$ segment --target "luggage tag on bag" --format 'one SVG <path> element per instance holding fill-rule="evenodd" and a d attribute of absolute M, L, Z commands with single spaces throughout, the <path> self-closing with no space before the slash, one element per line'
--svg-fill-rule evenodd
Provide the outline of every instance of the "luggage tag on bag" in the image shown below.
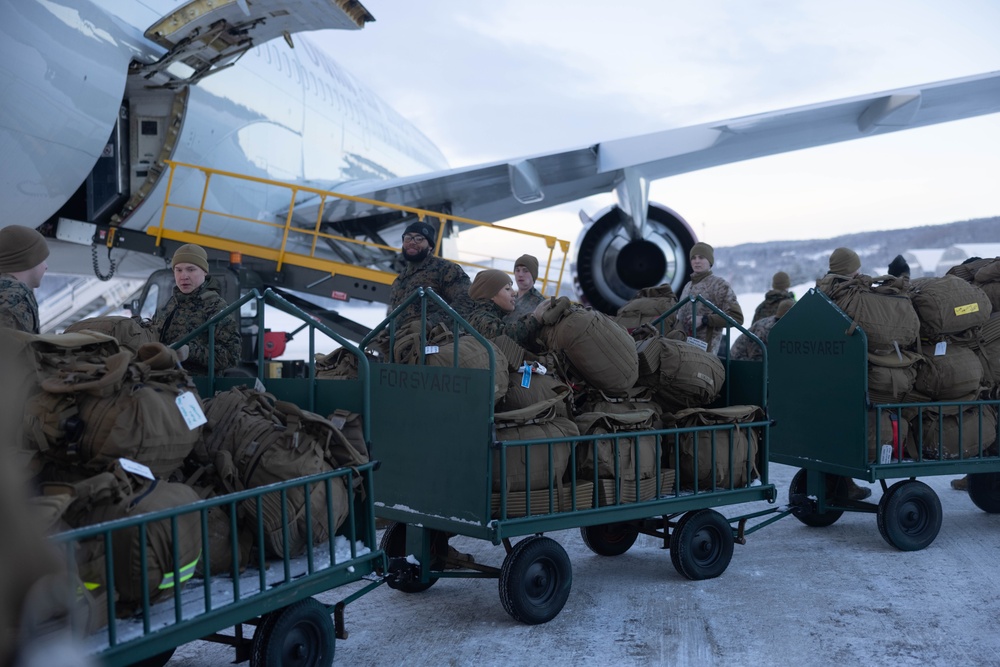
<path fill-rule="evenodd" d="M 266 388 L 260 379 L 261 378 L 255 378 L 254 390 L 260 393 L 266 393 Z"/>
<path fill-rule="evenodd" d="M 425 355 L 434 354 L 439 353 L 439 346 L 435 345 L 426 345 L 424 351 Z"/>
<path fill-rule="evenodd" d="M 893 458 L 893 446 L 890 444 L 884 444 L 881 446 L 880 457 L 880 464 L 888 464 L 892 462 Z"/>
<path fill-rule="evenodd" d="M 936 344 L 934 350 L 934 356 L 944 356 L 946 353 L 947 345 L 947 341 L 941 341 Z"/>
<path fill-rule="evenodd" d="M 526 361 L 522 366 L 520 370 L 522 374 L 521 386 L 525 388 L 529 388 L 531 379 L 531 367 Z"/>
<path fill-rule="evenodd" d="M 126 458 L 120 458 L 119 462 L 123 470 L 134 475 L 152 480 L 156 480 L 150 468 L 144 465 Z"/>
<path fill-rule="evenodd" d="M 703 351 L 707 351 L 707 342 L 697 338 L 689 336 L 686 340 L 687 343 L 693 345 L 697 347 Z"/>
<path fill-rule="evenodd" d="M 175 401 L 178 408 L 189 429 L 192 430 L 206 423 L 207 419 L 197 399 L 192 392 L 188 391 L 177 396 Z"/>

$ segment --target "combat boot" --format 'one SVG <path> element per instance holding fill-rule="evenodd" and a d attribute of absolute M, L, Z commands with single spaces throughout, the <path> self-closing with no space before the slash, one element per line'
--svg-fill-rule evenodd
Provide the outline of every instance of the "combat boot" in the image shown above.
<path fill-rule="evenodd" d="M 858 486 L 852 478 L 845 478 L 846 481 L 847 495 L 848 500 L 857 501 L 864 500 L 871 496 L 872 493 L 871 488 L 867 487 Z"/>
<path fill-rule="evenodd" d="M 951 480 L 950 484 L 953 489 L 957 490 L 966 491 L 968 488 L 968 475 L 961 478 Z"/>

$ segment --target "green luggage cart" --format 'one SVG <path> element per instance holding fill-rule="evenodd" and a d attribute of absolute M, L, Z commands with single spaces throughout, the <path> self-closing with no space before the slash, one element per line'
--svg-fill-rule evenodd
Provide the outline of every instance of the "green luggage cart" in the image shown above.
<path fill-rule="evenodd" d="M 763 417 L 737 426 L 759 433 L 757 456 L 738 461 L 732 472 L 743 472 L 746 483 L 735 483 L 735 473 L 722 481 L 699 482 L 696 460 L 693 484 L 682 484 L 678 471 L 681 439 L 700 433 L 712 470 L 720 456 L 732 457 L 733 424 L 663 429 L 618 434 L 498 441 L 494 413 L 493 348 L 430 289 L 418 289 L 361 343 L 362 348 L 379 337 L 387 337 L 392 351 L 398 332 L 395 317 L 416 299 L 425 318 L 429 306 L 447 312 L 453 335 L 468 334 L 489 352 L 489 369 L 460 368 L 456 351 L 441 365 L 428 365 L 425 358 L 439 350 L 426 348 L 426 335 L 421 334 L 419 364 L 372 364 L 372 439 L 380 464 L 376 516 L 391 521 L 380 542 L 389 560 L 388 587 L 406 593 L 424 592 L 441 578 L 498 578 L 501 604 L 513 619 L 529 624 L 545 623 L 559 613 L 568 598 L 572 578 L 571 565 L 563 546 L 543 533 L 578 528 L 588 548 L 602 556 L 625 554 L 640 533 L 661 539 L 679 573 L 693 580 L 720 576 L 731 559 L 734 542 L 782 516 L 776 508 L 766 507 L 758 512 L 728 519 L 712 508 L 757 501 L 773 503 L 777 494 L 767 477 L 769 419 Z M 633 475 L 616 463 L 613 479 L 578 474 L 576 460 L 590 452 L 596 460 L 599 439 L 614 448 L 614 462 L 629 438 L 648 438 L 654 442 L 655 473 L 641 480 L 641 449 L 636 447 Z M 728 380 L 721 404 L 753 403 L 765 409 L 766 366 L 759 362 L 727 362 Z M 449 553 L 448 539 L 457 534 L 505 546 L 501 566 L 462 562 Z M 570 452 L 565 476 L 549 475 L 544 487 L 513 491 L 493 480 L 506 480 L 511 460 L 522 463 L 528 479 L 534 465 L 551 472 L 560 449 Z M 701 299 L 687 307 L 715 308 Z M 760 471 L 760 480 L 750 483 L 752 468 Z"/>
<path fill-rule="evenodd" d="M 104 542 L 105 611 L 110 622 L 84 639 L 84 646 L 102 665 L 164 665 L 179 646 L 198 639 L 231 645 L 235 650 L 235 662 L 248 661 L 256 667 L 284 664 L 315 666 L 332 664 L 335 638 L 345 639 L 344 606 L 381 585 L 386 565 L 384 553 L 378 548 L 374 514 L 375 460 L 356 467 L 340 469 L 207 499 L 188 505 L 68 531 L 51 539 L 66 554 L 71 569 L 75 569 L 74 554 L 82 542 Z M 325 415 L 340 407 L 362 415 L 366 443 L 370 443 L 370 390 L 367 360 L 359 349 L 276 294 L 251 292 L 205 325 L 213 336 L 216 322 L 247 304 L 255 306 L 260 331 L 264 331 L 265 306 L 275 307 L 300 319 L 310 330 L 310 360 L 314 354 L 315 330 L 339 342 L 357 357 L 359 373 L 356 380 L 315 380 L 314 361 L 308 364 L 308 377 L 280 378 L 214 377 L 194 378 L 202 397 L 238 385 L 254 385 L 308 410 Z M 240 573 L 235 565 L 225 574 L 193 576 L 190 568 L 183 568 L 177 553 L 179 521 L 194 514 L 201 531 L 200 563 L 209 562 L 209 512 L 223 507 L 230 518 L 230 536 L 237 532 L 237 507 L 256 506 L 257 525 L 249 565 Z M 147 585 L 147 560 L 142 549 L 142 592 L 137 611 L 123 618 L 116 617 L 114 546 L 119 540 L 132 540 L 137 532 L 143 542 L 152 530 L 169 530 L 174 550 L 174 570 L 163 577 L 172 581 L 167 598 L 150 603 L 157 592 Z M 347 487 L 347 516 L 337 531 L 317 543 L 312 537 L 311 503 L 305 503 L 306 552 L 295 555 L 288 552 L 288 495 L 302 488 L 307 498 L 314 489 L 325 488 L 327 521 L 334 524 L 332 483 Z M 264 558 L 263 501 L 275 499 L 281 509 L 284 551 L 283 558 Z M 330 605 L 312 596 L 352 584 L 352 592 Z M 240 563 L 239 544 L 233 539 L 230 563 Z M 67 592 L 79 601 L 81 590 Z M 261 351 L 259 369 L 265 368 Z M 360 489 L 353 483 L 360 476 Z"/>
<path fill-rule="evenodd" d="M 773 328 L 768 339 L 769 405 L 772 419 L 770 461 L 800 468 L 791 481 L 788 497 L 794 516 L 812 528 L 830 526 L 846 512 L 876 513 L 878 530 L 887 543 L 903 551 L 920 550 L 933 543 L 942 523 L 941 503 L 933 488 L 916 478 L 923 476 L 969 474 L 969 494 L 976 505 L 988 513 L 1000 512 L 1000 457 L 997 450 L 997 410 L 1000 400 L 872 403 L 868 390 L 868 348 L 865 333 L 823 293 L 812 289 Z M 847 480 L 851 478 L 880 483 L 883 492 L 878 502 L 847 499 Z M 954 429 L 945 430 L 945 419 L 924 419 L 938 414 L 962 415 Z M 965 445 L 955 447 L 954 458 L 947 453 L 955 438 Z"/>

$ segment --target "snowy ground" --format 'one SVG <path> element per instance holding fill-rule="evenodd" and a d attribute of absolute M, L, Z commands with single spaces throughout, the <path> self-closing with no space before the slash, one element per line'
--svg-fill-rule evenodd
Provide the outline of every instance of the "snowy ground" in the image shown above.
<path fill-rule="evenodd" d="M 934 544 L 919 552 L 899 552 L 879 537 L 874 514 L 846 514 L 830 528 L 809 528 L 789 516 L 749 536 L 746 545 L 737 545 L 729 569 L 717 579 L 696 582 L 681 578 L 656 540 L 642 536 L 627 554 L 612 559 L 590 553 L 575 530 L 548 534 L 565 546 L 573 565 L 573 589 L 562 613 L 547 624 L 527 627 L 512 620 L 501 607 L 496 580 L 441 580 L 425 593 L 410 595 L 382 587 L 347 606 L 348 640 L 337 640 L 335 664 L 372 666 L 507 665 L 817 665 L 995 665 L 1000 663 L 1000 634 L 995 630 L 1000 611 L 1000 574 L 993 566 L 1000 555 L 1000 516 L 985 514 L 973 505 L 966 494 L 949 488 L 950 477 L 922 478 L 938 492 L 944 509 L 943 527 Z M 226 647 L 199 642 L 179 648 L 170 666 L 205 667 L 231 663 L 234 654 Z M 479 562 L 500 566 L 504 549 L 481 541 L 455 537 L 456 547 L 474 554 Z M 773 464 L 769 472 L 783 503 L 794 468 Z M 720 508 L 726 516 L 765 507 L 767 503 Z M 349 592 L 342 589 L 321 596 L 327 603 L 340 599 Z M 875 501 L 882 492 L 873 484 Z"/>

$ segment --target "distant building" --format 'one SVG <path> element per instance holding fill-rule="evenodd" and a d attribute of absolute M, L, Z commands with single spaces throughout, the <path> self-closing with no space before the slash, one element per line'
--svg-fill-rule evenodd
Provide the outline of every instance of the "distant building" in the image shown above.
<path fill-rule="evenodd" d="M 970 243 L 966 244 L 957 244 L 949 247 L 942 254 L 937 264 L 935 274 L 940 276 L 945 275 L 950 268 L 961 263 L 970 257 L 992 258 L 1000 256 L 1000 243 Z"/>

